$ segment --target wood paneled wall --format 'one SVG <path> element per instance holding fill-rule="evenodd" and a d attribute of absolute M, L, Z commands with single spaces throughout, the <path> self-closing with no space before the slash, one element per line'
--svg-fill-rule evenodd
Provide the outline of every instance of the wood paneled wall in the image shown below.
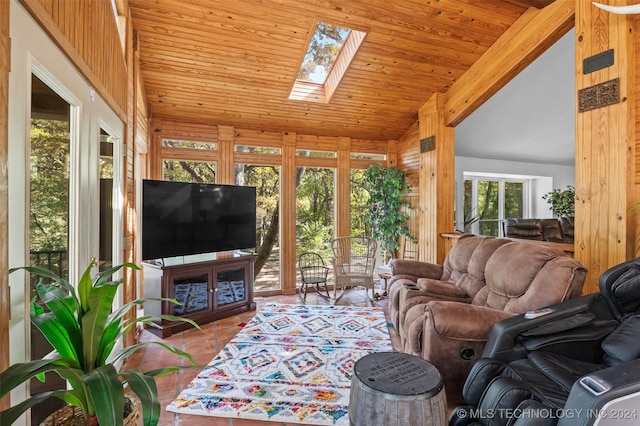
<path fill-rule="evenodd" d="M 635 88 L 637 60 L 635 46 L 638 39 L 636 32 L 636 18 L 628 15 L 611 14 L 588 3 L 576 0 L 576 92 L 615 79 L 619 79 L 619 102 L 582 112 L 578 109 L 576 116 L 576 175 L 575 258 L 585 265 L 589 270 L 584 293 L 598 292 L 598 279 L 605 270 L 636 255 L 634 225 L 628 214 L 630 205 L 637 201 L 636 165 L 636 121 L 637 97 Z M 583 73 L 583 60 L 610 49 L 614 50 L 614 65 L 587 74 Z M 630 1 L 605 2 L 618 5 L 635 3 Z"/>
<path fill-rule="evenodd" d="M 10 1 L 0 1 L 0 347 L 5 349 L 0 351 L 0 371 L 4 371 L 9 365 L 9 316 L 10 302 L 8 280 L 8 174 L 7 168 L 8 148 L 8 92 L 10 64 L 11 63 L 9 29 L 10 25 L 9 18 Z M 9 407 L 9 395 L 0 400 L 0 411 Z"/>
<path fill-rule="evenodd" d="M 137 43 L 135 39 L 136 35 L 132 28 L 130 16 L 121 16 L 119 21 L 125 25 L 124 32 L 124 43 L 127 75 L 126 73 L 127 100 L 124 148 L 124 162 L 125 166 L 124 175 L 124 250 L 123 257 L 125 262 L 137 263 L 136 242 L 138 234 L 136 219 L 136 180 L 134 164 L 135 159 L 137 132 L 139 131 L 138 122 L 139 116 L 137 108 L 140 102 L 137 81 L 139 70 L 139 65 L 134 47 Z M 123 297 L 125 301 L 131 301 L 143 296 L 136 293 L 138 273 L 130 269 L 124 270 L 125 280 L 123 287 Z M 134 333 L 129 333 L 124 336 L 124 345 L 129 346 L 136 343 Z M 131 310 L 126 315 L 127 321 L 135 318 L 136 314 L 135 310 Z M 142 136 L 146 139 L 147 133 Z"/>
<path fill-rule="evenodd" d="M 128 99 L 128 77 L 124 53 L 112 5 L 110 0 L 73 1 L 61 0 L 20 0 L 25 7 L 101 96 L 123 121 L 127 122 L 126 112 Z"/>
<path fill-rule="evenodd" d="M 419 110 L 419 139 L 434 137 L 434 149 L 420 154 L 419 192 L 420 196 L 419 207 L 419 259 L 428 262 L 442 264 L 446 255 L 448 248 L 447 242 L 441 235 L 446 232 L 450 232 L 454 227 L 455 162 L 454 127 L 448 127 L 445 122 L 445 95 L 437 93 Z"/>
<path fill-rule="evenodd" d="M 400 139 L 397 145 L 397 166 L 407 172 L 407 182 L 411 188 L 410 191 L 417 191 L 419 184 L 420 158 L 419 145 L 419 129 L 418 122 L 415 122 L 405 133 Z"/>

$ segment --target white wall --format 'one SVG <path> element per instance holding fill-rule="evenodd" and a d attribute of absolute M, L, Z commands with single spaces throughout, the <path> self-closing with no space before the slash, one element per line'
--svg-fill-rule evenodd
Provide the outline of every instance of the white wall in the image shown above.
<path fill-rule="evenodd" d="M 462 223 L 463 219 L 464 172 L 504 174 L 519 176 L 536 176 L 531 189 L 533 203 L 531 216 L 539 218 L 552 217 L 552 213 L 549 204 L 540 197 L 556 188 L 565 189 L 567 185 L 575 185 L 575 167 L 560 165 L 498 160 L 456 156 L 455 163 L 456 223 Z"/>

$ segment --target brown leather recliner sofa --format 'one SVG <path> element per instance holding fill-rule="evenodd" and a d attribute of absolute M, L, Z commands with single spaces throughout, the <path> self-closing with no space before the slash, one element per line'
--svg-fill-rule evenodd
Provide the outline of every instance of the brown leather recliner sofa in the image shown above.
<path fill-rule="evenodd" d="M 504 235 L 508 238 L 513 238 L 528 239 L 542 241 L 556 242 L 573 244 L 574 240 L 574 217 L 562 217 L 560 218 L 549 218 L 545 219 L 535 218 L 515 218 L 505 219 L 503 222 Z"/>
<path fill-rule="evenodd" d="M 442 266 L 421 262 L 397 260 L 392 263 L 392 280 L 389 291 L 391 320 L 400 334 L 404 352 L 415 354 L 427 359 L 439 369 L 443 377 L 448 401 L 461 403 L 463 383 L 474 362 L 481 356 L 484 345 L 494 324 L 504 319 L 581 295 L 587 271 L 579 262 L 567 256 L 560 250 L 543 245 L 498 238 L 470 236 L 462 238 L 454 245 Z"/>

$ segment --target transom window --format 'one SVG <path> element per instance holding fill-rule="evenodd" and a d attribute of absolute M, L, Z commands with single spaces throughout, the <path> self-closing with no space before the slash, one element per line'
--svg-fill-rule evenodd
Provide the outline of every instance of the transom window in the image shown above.
<path fill-rule="evenodd" d="M 387 159 L 387 158 L 386 154 L 374 153 L 353 153 L 355 152 L 350 153 L 350 159 L 363 160 L 376 160 L 383 161 Z"/>
<path fill-rule="evenodd" d="M 299 156 L 312 157 L 316 157 L 335 158 L 336 156 L 336 152 L 331 151 L 313 150 L 307 150 L 300 149 L 296 150 L 296 155 Z"/>
<path fill-rule="evenodd" d="M 247 153 L 257 154 L 274 155 L 281 155 L 281 148 L 275 147 L 254 146 L 250 145 L 234 145 L 234 152 Z"/>
<path fill-rule="evenodd" d="M 214 142 L 190 141 L 185 140 L 163 139 L 161 144 L 165 147 L 194 149 L 213 150 L 218 150 L 218 145 Z"/>

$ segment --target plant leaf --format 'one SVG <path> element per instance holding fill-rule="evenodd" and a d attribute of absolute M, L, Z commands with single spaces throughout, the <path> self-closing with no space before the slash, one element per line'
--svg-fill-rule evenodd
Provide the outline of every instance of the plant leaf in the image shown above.
<path fill-rule="evenodd" d="M 112 276 L 121 269 L 126 267 L 127 268 L 131 268 L 137 270 L 141 269 L 138 266 L 132 263 L 126 263 L 117 265 L 109 269 L 102 272 L 96 276 L 93 283 L 94 287 L 99 287 L 109 282 Z M 125 281 L 123 278 L 118 280 L 112 283 L 120 284 Z"/>
<path fill-rule="evenodd" d="M 87 304 L 92 308 L 84 314 L 81 320 L 81 324 L 83 336 L 84 371 L 89 372 L 98 366 L 95 361 L 99 358 L 99 348 L 117 290 L 118 285 L 104 285 L 104 286 L 93 288 L 90 295 L 90 300 Z"/>
<path fill-rule="evenodd" d="M 59 322 L 66 332 L 68 337 L 68 342 L 73 348 L 76 355 L 75 358 L 78 359 L 82 349 L 82 340 L 80 328 L 78 321 L 78 317 L 79 313 L 75 298 L 71 296 L 61 289 L 53 286 L 46 286 L 38 284 L 37 289 L 40 295 L 40 299 L 45 303 L 55 318 L 55 322 Z"/>
<path fill-rule="evenodd" d="M 73 286 L 66 280 L 48 269 L 40 266 L 25 266 L 27 267 L 10 268 L 9 273 L 22 269 L 34 275 L 48 278 L 57 283 L 62 287 L 66 289 L 70 294 L 75 295 L 75 290 Z"/>
<path fill-rule="evenodd" d="M 106 363 L 108 358 L 116 344 L 119 337 L 124 334 L 122 331 L 122 320 L 111 320 L 106 325 L 98 348 L 98 352 L 96 358 L 96 365 L 102 365 Z"/>
<path fill-rule="evenodd" d="M 137 371 L 125 371 L 121 373 L 133 392 L 137 395 L 140 400 L 142 409 L 144 426 L 152 426 L 157 424 L 160 416 L 161 409 L 157 391 L 156 381 L 152 377 Z"/>
<path fill-rule="evenodd" d="M 84 361 L 80 357 L 80 353 L 77 352 L 67 329 L 59 322 L 54 313 L 50 312 L 47 312 L 31 317 L 32 323 L 39 329 L 49 342 L 62 358 L 69 358 L 75 360 L 80 367 Z"/>
<path fill-rule="evenodd" d="M 186 352 L 169 345 L 161 341 L 151 341 L 147 342 L 144 342 L 132 345 L 125 348 L 114 354 L 108 361 L 111 364 L 115 363 L 119 360 L 127 357 L 136 351 L 145 347 L 152 345 L 156 345 L 160 346 L 173 353 L 188 359 L 192 365 L 196 365 L 195 361 L 192 355 Z"/>
<path fill-rule="evenodd" d="M 118 377 L 118 373 L 113 365 L 109 364 L 97 368 L 84 376 L 84 380 L 88 388 L 98 422 L 101 426 L 122 425 L 124 414 L 124 391 L 123 386 Z"/>
<path fill-rule="evenodd" d="M 93 287 L 93 283 L 91 277 L 91 270 L 96 263 L 96 259 L 92 258 L 88 266 L 83 273 L 78 283 L 77 288 L 79 298 L 80 306 L 82 307 L 83 313 L 89 311 L 89 302 L 90 296 L 92 292 Z"/>
<path fill-rule="evenodd" d="M 80 371 L 77 366 L 74 360 L 60 358 L 57 356 L 54 358 L 47 358 L 39 360 L 22 363 L 18 363 L 14 364 L 0 374 L 0 398 L 5 395 L 17 386 L 37 375 L 43 373 L 50 371 L 55 371 L 59 373 L 64 370 L 73 370 Z"/>
<path fill-rule="evenodd" d="M 159 315 L 147 316 L 139 317 L 129 320 L 128 324 L 124 327 L 122 331 L 121 336 L 127 334 L 134 325 L 138 323 L 147 323 L 152 320 L 159 319 L 168 321 L 173 322 L 183 322 L 187 323 L 191 325 L 198 330 L 202 330 L 200 326 L 193 320 L 188 318 L 165 314 L 161 314 Z"/>
<path fill-rule="evenodd" d="M 71 391 L 49 391 L 47 392 L 43 392 L 33 396 L 10 408 L 0 412 L 0 426 L 9 426 L 16 422 L 19 417 L 25 412 L 32 407 L 52 397 L 57 397 L 67 402 L 74 399 L 67 396 L 73 392 Z"/>

